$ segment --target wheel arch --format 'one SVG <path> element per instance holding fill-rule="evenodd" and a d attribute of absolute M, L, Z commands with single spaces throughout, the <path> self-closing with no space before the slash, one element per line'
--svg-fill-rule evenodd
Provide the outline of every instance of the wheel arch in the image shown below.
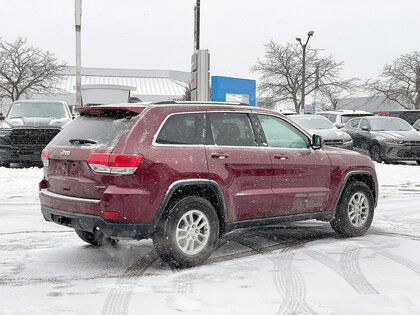
<path fill-rule="evenodd" d="M 375 180 L 375 176 L 371 172 L 367 171 L 350 171 L 345 177 L 341 186 L 333 207 L 331 216 L 328 218 L 332 220 L 335 216 L 336 211 L 340 200 L 341 200 L 344 190 L 350 183 L 355 182 L 362 182 L 370 188 L 372 192 L 372 196 L 374 200 L 374 208 L 376 208 L 378 200 L 378 187 Z"/>
<path fill-rule="evenodd" d="M 220 235 L 224 233 L 227 220 L 227 210 L 223 194 L 221 188 L 215 181 L 203 179 L 190 179 L 188 180 L 180 180 L 171 184 L 166 193 L 164 198 L 159 207 L 149 231 L 149 235 L 152 236 L 160 221 L 167 211 L 169 209 L 178 201 L 187 196 L 196 196 L 201 197 L 209 201 L 215 209 L 219 219 Z"/>

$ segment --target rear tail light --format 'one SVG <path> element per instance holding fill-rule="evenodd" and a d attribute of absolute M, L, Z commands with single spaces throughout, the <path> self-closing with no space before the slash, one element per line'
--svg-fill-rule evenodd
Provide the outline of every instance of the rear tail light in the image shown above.
<path fill-rule="evenodd" d="M 48 167 L 49 165 L 49 161 L 50 163 L 49 157 L 50 151 L 46 149 L 45 148 L 42 152 L 41 157 L 42 162 L 44 167 Z"/>
<path fill-rule="evenodd" d="M 143 158 L 141 155 L 133 155 L 111 154 L 95 154 L 90 155 L 87 162 L 94 171 L 98 173 L 119 174 L 133 174 L 136 170 L 138 166 L 141 162 Z"/>

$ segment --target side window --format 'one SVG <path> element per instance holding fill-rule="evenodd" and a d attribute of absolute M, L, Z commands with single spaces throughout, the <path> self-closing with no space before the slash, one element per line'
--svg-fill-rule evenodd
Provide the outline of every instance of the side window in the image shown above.
<path fill-rule="evenodd" d="M 337 114 L 329 114 L 328 119 L 333 123 L 335 123 L 337 118 Z"/>
<path fill-rule="evenodd" d="M 176 114 L 169 117 L 161 129 L 156 139 L 156 143 L 161 144 L 174 144 L 185 145 L 204 144 L 204 114 L 200 113 L 194 114 L 189 113 L 187 114 Z"/>
<path fill-rule="evenodd" d="M 289 123 L 278 117 L 266 115 L 258 115 L 263 130 L 269 147 L 290 148 L 309 148 L 310 145 L 309 140 L 303 133 Z"/>
<path fill-rule="evenodd" d="M 357 129 L 358 125 L 359 125 L 360 119 L 353 119 L 355 120 L 351 120 L 349 124 L 351 128 Z"/>
<path fill-rule="evenodd" d="M 251 123 L 248 115 L 243 113 L 209 113 L 207 116 L 209 123 L 209 128 L 215 144 L 221 146 L 257 146 Z"/>
<path fill-rule="evenodd" d="M 362 119 L 360 125 L 360 129 L 365 128 L 369 128 L 370 130 L 370 127 L 368 121 L 366 119 Z"/>

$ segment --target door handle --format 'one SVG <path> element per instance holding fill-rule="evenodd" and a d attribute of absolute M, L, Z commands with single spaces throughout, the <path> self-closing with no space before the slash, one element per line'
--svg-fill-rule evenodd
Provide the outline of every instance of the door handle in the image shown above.
<path fill-rule="evenodd" d="M 218 153 L 212 153 L 211 156 L 213 158 L 224 159 L 229 157 L 229 155 L 228 154 Z"/>
<path fill-rule="evenodd" d="M 288 159 L 288 156 L 284 155 L 274 155 L 274 159 L 284 160 Z"/>

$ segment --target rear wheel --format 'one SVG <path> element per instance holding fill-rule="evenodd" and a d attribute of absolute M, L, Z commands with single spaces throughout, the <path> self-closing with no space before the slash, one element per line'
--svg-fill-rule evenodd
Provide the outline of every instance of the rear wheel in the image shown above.
<path fill-rule="evenodd" d="M 161 220 L 153 236 L 153 241 L 156 249 L 162 259 L 172 265 L 178 267 L 190 267 L 198 265 L 204 262 L 213 252 L 216 246 L 219 235 L 219 222 L 218 217 L 214 208 L 206 199 L 200 197 L 193 196 L 180 199 L 166 214 Z"/>
<path fill-rule="evenodd" d="M 76 234 L 84 241 L 92 245 L 97 246 L 111 245 L 115 245 L 118 241 L 105 236 L 101 233 L 96 233 L 84 231 L 75 229 Z"/>
<path fill-rule="evenodd" d="M 372 160 L 377 162 L 380 163 L 383 161 L 381 155 L 381 151 L 379 145 L 375 145 L 377 144 L 373 145 L 371 149 L 370 150 L 370 156 Z"/>
<path fill-rule="evenodd" d="M 339 235 L 347 237 L 364 235 L 369 228 L 372 222 L 374 214 L 374 202 L 372 193 L 367 185 L 361 182 L 352 182 L 346 187 L 336 210 L 335 218 L 331 222 L 331 226 Z"/>
<path fill-rule="evenodd" d="M 420 165 L 420 160 L 418 160 L 416 161 L 417 165 Z"/>

